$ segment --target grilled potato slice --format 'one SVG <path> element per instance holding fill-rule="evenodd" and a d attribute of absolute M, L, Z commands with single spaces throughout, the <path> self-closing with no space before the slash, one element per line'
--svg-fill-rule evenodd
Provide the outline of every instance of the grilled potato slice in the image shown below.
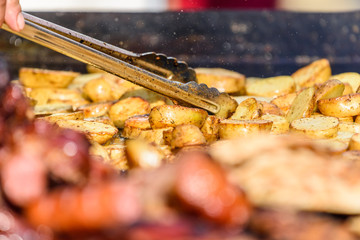
<path fill-rule="evenodd" d="M 191 124 L 185 124 L 183 125 L 179 125 L 175 127 L 174 128 L 171 132 L 170 140 L 169 138 L 167 141 L 171 140 L 170 141 L 170 146 L 173 148 L 180 148 L 188 146 L 199 145 L 201 145 L 206 144 L 206 140 L 200 129 L 196 126 Z"/>
<path fill-rule="evenodd" d="M 160 167 L 162 164 L 165 157 L 163 153 L 156 145 L 150 144 L 147 142 L 139 140 L 127 140 L 126 143 L 126 153 L 128 157 L 129 163 L 131 167 L 138 167 L 147 169 Z"/>
<path fill-rule="evenodd" d="M 84 85 L 88 82 L 94 79 L 97 79 L 102 77 L 104 75 L 100 73 L 92 73 L 90 74 L 83 74 L 79 75 L 73 79 L 73 80 L 67 87 L 67 89 L 71 89 L 76 90 L 81 92 L 83 88 Z"/>
<path fill-rule="evenodd" d="M 221 92 L 232 93 L 230 94 L 236 93 L 238 94 L 243 93 L 245 85 L 245 80 L 246 80 L 245 76 L 239 73 L 230 70 L 219 68 L 196 68 L 195 70 L 198 83 L 202 83 L 207 85 L 208 87 L 212 87 L 216 88 Z"/>
<path fill-rule="evenodd" d="M 149 102 L 139 97 L 128 97 L 130 98 L 123 99 L 112 105 L 109 111 L 109 115 L 112 120 L 113 121 L 115 126 L 119 128 L 123 128 L 125 124 L 125 120 L 132 116 L 136 115 L 140 115 L 147 114 L 150 112 L 150 106 Z"/>
<path fill-rule="evenodd" d="M 239 104 L 236 109 L 232 116 L 229 118 L 232 119 L 243 120 L 248 119 L 252 119 L 259 118 L 262 114 L 262 106 L 261 104 L 257 102 L 255 98 L 248 98 Z"/>
<path fill-rule="evenodd" d="M 341 81 L 341 82 L 350 84 L 351 88 L 353 93 L 355 93 L 358 88 L 359 88 L 360 84 L 360 74 L 355 72 L 345 72 L 347 73 L 343 73 L 331 76 L 331 79 L 336 79 Z"/>
<path fill-rule="evenodd" d="M 286 118 L 289 123 L 297 119 L 305 117 L 310 117 L 313 112 L 315 104 L 315 89 L 314 87 L 310 87 L 303 90 L 297 95 L 292 103 L 288 112 L 287 113 Z"/>
<path fill-rule="evenodd" d="M 297 90 L 305 87 L 311 87 L 315 85 L 316 84 L 323 83 L 329 79 L 331 75 L 331 69 L 329 61 L 326 59 L 321 59 L 316 61 L 315 61 L 308 65 L 304 67 L 299 69 L 294 73 L 291 75 L 293 78 L 297 86 Z"/>
<path fill-rule="evenodd" d="M 94 103 L 83 105 L 78 107 L 77 110 L 82 111 L 83 111 L 84 115 L 84 118 L 91 118 L 103 116 L 108 114 L 110 108 L 113 103 L 114 102 L 104 102 L 102 103 Z"/>
<path fill-rule="evenodd" d="M 356 93 L 352 94 L 346 95 L 338 97 L 326 99 L 322 99 L 317 102 L 318 106 L 319 109 L 321 113 L 328 116 L 343 117 L 355 116 L 360 114 L 360 93 Z"/>
<path fill-rule="evenodd" d="M 164 145 L 165 143 L 164 137 L 164 133 L 168 131 L 172 131 L 173 128 L 172 127 L 168 127 L 166 128 L 154 129 L 146 130 L 142 130 L 136 138 L 147 141 L 147 142 L 154 143 L 158 145 Z"/>
<path fill-rule="evenodd" d="M 19 72 L 19 80 L 23 86 L 31 88 L 65 88 L 72 82 L 74 78 L 81 74 L 80 73 L 67 71 L 62 71 L 52 70 L 33 68 L 21 68 Z"/>
<path fill-rule="evenodd" d="M 354 92 L 351 85 L 347 82 L 343 82 L 344 84 L 344 90 L 343 95 L 347 95 L 353 93 L 354 93 Z"/>
<path fill-rule="evenodd" d="M 84 118 L 84 113 L 81 111 L 75 111 L 77 112 L 65 113 L 55 113 L 48 116 L 43 117 L 39 118 L 53 123 L 59 120 L 83 120 Z"/>
<path fill-rule="evenodd" d="M 150 108 L 152 108 L 156 106 L 167 104 L 170 104 L 171 102 L 168 98 L 159 94 L 144 88 L 139 88 L 131 90 L 130 90 L 125 93 L 121 98 L 120 100 L 132 97 L 139 97 L 149 102 L 150 104 Z"/>
<path fill-rule="evenodd" d="M 230 96 L 239 104 L 245 100 L 249 98 L 254 98 L 259 102 L 269 102 L 273 100 L 273 98 L 269 97 L 263 97 L 248 95 L 244 95 L 240 96 Z"/>
<path fill-rule="evenodd" d="M 118 100 L 127 90 L 128 89 L 122 88 L 118 85 L 112 80 L 106 79 L 103 75 L 99 77 L 89 81 L 84 85 L 82 89 L 83 95 L 84 97 L 89 99 L 93 102 L 102 102 Z"/>
<path fill-rule="evenodd" d="M 304 134 L 309 137 L 312 138 L 331 138 L 336 136 L 338 131 L 339 122 L 338 118 L 334 117 L 322 116 L 312 116 L 314 117 L 295 119 L 297 120 L 292 121 L 290 125 L 290 131 L 294 133 L 299 133 Z"/>
<path fill-rule="evenodd" d="M 247 120 L 236 120 L 226 119 L 220 121 L 219 135 L 220 139 L 228 139 L 235 138 L 248 135 L 262 133 L 262 132 L 269 133 L 270 133 L 272 125 L 272 121 L 259 119 Z"/>
<path fill-rule="evenodd" d="M 270 101 L 270 103 L 274 104 L 282 110 L 285 115 L 289 110 L 291 106 L 291 105 L 295 99 L 298 94 L 299 93 L 288 93 L 290 94 L 285 94 L 277 97 Z"/>
<path fill-rule="evenodd" d="M 272 103 L 262 101 L 258 101 L 262 106 L 262 115 L 273 115 L 284 116 L 284 112 L 276 105 Z"/>
<path fill-rule="evenodd" d="M 360 150 L 360 133 L 355 133 L 351 138 L 351 139 L 349 143 L 349 150 Z"/>
<path fill-rule="evenodd" d="M 203 134 L 205 138 L 207 143 L 211 143 L 215 141 L 219 138 L 219 133 L 220 119 L 217 117 L 213 115 L 209 115 L 206 119 L 202 127 L 201 126 L 201 131 Z"/>
<path fill-rule="evenodd" d="M 114 123 L 113 122 L 110 118 L 109 116 L 105 115 L 104 116 L 94 117 L 88 118 L 84 118 L 85 121 L 93 122 L 97 122 L 107 124 L 115 127 Z"/>
<path fill-rule="evenodd" d="M 77 106 L 83 105 L 89 103 L 80 95 L 82 94 L 75 90 L 56 88 L 34 88 L 28 93 L 28 97 L 35 100 L 36 101 L 36 105 L 55 104 L 68 104 L 76 107 Z"/>
<path fill-rule="evenodd" d="M 63 104 L 59 103 L 61 104 L 53 104 L 35 105 L 34 108 L 34 114 L 37 116 L 45 116 L 57 113 L 69 113 L 73 111 L 73 109 L 72 105 L 67 104 Z"/>
<path fill-rule="evenodd" d="M 139 115 L 133 116 L 125 120 L 124 128 L 122 132 L 122 137 L 127 138 L 133 139 L 137 138 L 142 130 L 150 130 L 151 128 L 149 120 L 149 115 L 147 114 L 145 115 Z"/>
<path fill-rule="evenodd" d="M 265 120 L 272 121 L 273 124 L 272 125 L 270 132 L 272 134 L 284 134 L 288 132 L 289 130 L 289 123 L 286 119 L 285 117 L 277 115 L 268 114 L 266 115 L 262 115 L 260 118 L 260 119 Z"/>
<path fill-rule="evenodd" d="M 337 97 L 342 96 L 345 88 L 345 86 L 341 81 L 334 79 L 332 79 L 325 82 L 325 83 L 320 86 L 318 90 L 317 89 L 315 95 L 315 99 L 316 103 L 318 100 L 324 99 L 333 98 Z"/>
<path fill-rule="evenodd" d="M 255 80 L 257 81 L 250 81 L 246 83 L 246 93 L 249 95 L 259 96 L 266 97 L 273 97 L 285 94 L 291 93 L 295 91 L 295 84 L 294 79 L 290 76 L 276 76 L 278 77 L 273 77 L 261 79 Z"/>
<path fill-rule="evenodd" d="M 121 170 L 121 171 L 128 170 L 129 168 L 128 159 L 127 161 L 126 153 L 125 148 L 126 150 L 125 144 L 112 144 L 104 146 L 103 147 L 107 153 L 109 158 L 108 161 L 104 161 L 109 164 L 116 169 Z"/>
<path fill-rule="evenodd" d="M 179 105 L 160 105 L 162 106 L 157 106 L 151 109 L 149 116 L 149 120 L 150 124 L 153 129 L 170 127 L 174 127 L 178 125 L 187 124 L 192 124 L 200 128 L 201 128 L 205 121 L 208 115 L 206 111 L 201 109 L 184 107 Z"/>
<path fill-rule="evenodd" d="M 339 127 L 339 131 L 346 132 L 356 133 L 360 133 L 360 125 L 359 123 L 351 122 L 340 122 Z"/>
<path fill-rule="evenodd" d="M 58 120 L 56 123 L 59 127 L 73 129 L 73 130 L 81 132 L 85 134 L 89 140 L 94 141 L 100 144 L 103 144 L 113 137 L 118 131 L 118 129 L 110 125 L 97 122 L 91 122 L 83 120 Z"/>

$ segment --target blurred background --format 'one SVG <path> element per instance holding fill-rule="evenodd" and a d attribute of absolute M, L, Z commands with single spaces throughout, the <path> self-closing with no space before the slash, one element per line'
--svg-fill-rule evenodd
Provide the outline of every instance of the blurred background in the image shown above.
<path fill-rule="evenodd" d="M 173 10 L 171 11 L 186 10 L 221 9 L 275 9 L 301 11 L 315 11 L 319 12 L 334 11 L 348 11 L 360 9 L 360 0 L 130 0 L 132 1 L 124 0 L 51 0 L 20 0 L 24 10 L 29 11 L 95 11 L 116 12 L 120 11 L 129 12 L 133 11 L 135 12 L 164 11 Z"/>

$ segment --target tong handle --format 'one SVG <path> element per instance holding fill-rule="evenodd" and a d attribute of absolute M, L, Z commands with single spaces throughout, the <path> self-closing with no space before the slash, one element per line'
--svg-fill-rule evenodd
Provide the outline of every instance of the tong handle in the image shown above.
<path fill-rule="evenodd" d="M 186 84 L 170 80 L 121 60 L 104 52 L 75 40 L 51 30 L 50 28 L 60 29 L 65 29 L 52 23 L 43 20 L 42 24 L 38 24 L 32 21 L 34 19 L 28 14 L 24 14 L 25 18 L 25 28 L 20 32 L 16 32 L 12 30 L 5 24 L 1 25 L 3 29 L 56 51 L 80 61 L 92 65 L 110 73 L 114 74 L 129 81 L 169 97 L 188 104 L 202 108 L 213 113 L 218 113 L 221 107 L 207 95 L 205 89 L 205 95 L 201 92 L 197 92 L 197 83 L 193 82 Z M 78 33 L 66 28 L 66 32 L 76 38 Z M 100 42 L 84 35 L 81 35 L 89 42 Z M 102 48 L 107 48 L 108 44 L 102 42 Z"/>
<path fill-rule="evenodd" d="M 25 19 L 49 30 L 59 34 L 82 44 L 90 47 L 111 56 L 144 69 L 173 81 L 177 81 L 185 83 L 191 81 L 196 81 L 196 75 L 194 70 L 188 67 L 186 63 L 165 55 L 163 54 L 157 54 L 153 52 L 138 54 L 129 51 L 90 37 L 55 24 L 34 16 L 27 13 L 23 13 Z"/>

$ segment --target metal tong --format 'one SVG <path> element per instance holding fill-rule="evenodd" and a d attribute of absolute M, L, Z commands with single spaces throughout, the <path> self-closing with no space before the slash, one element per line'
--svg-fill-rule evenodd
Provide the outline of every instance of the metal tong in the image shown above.
<path fill-rule="evenodd" d="M 95 39 L 34 16 L 23 12 L 25 20 L 25 28 L 20 32 L 16 32 L 12 30 L 5 24 L 2 25 L 2 29 L 66 55 L 80 61 L 93 66 L 151 90 L 171 98 L 183 104 L 202 108 L 221 117 L 226 117 L 235 110 L 237 104 L 231 97 L 224 93 L 220 93 L 216 88 L 209 88 L 204 84 L 197 84 L 194 70 L 188 67 L 186 63 L 161 54 L 151 53 L 137 54 Z"/>

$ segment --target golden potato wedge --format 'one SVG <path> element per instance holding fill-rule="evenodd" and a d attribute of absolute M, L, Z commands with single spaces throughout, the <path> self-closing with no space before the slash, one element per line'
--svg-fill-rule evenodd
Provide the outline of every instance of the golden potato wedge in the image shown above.
<path fill-rule="evenodd" d="M 360 74 L 355 72 L 346 72 L 344 73 L 343 73 L 331 76 L 331 79 L 335 79 L 339 80 L 344 83 L 348 83 L 351 85 L 352 91 L 354 94 L 360 85 Z"/>
<path fill-rule="evenodd" d="M 204 110 L 196 108 L 190 108 L 178 105 L 160 105 L 162 106 L 157 106 L 151 109 L 149 116 L 149 120 L 150 124 L 153 129 L 160 128 L 170 127 L 174 127 L 178 125 L 188 124 L 192 124 L 200 128 L 201 128 L 205 121 L 208 115 L 208 113 Z"/>
<path fill-rule="evenodd" d="M 138 136 L 137 135 L 137 139 L 144 140 L 148 142 L 157 144 L 158 145 L 164 145 L 165 143 L 164 136 L 164 132 L 170 131 L 174 128 L 170 127 L 166 127 L 168 128 L 163 128 L 146 130 L 142 130 Z"/>
<path fill-rule="evenodd" d="M 359 123 L 351 122 L 340 122 L 339 127 L 339 131 L 346 132 L 356 133 L 360 133 L 360 125 Z"/>
<path fill-rule="evenodd" d="M 219 130 L 219 135 L 220 139 L 228 139 L 240 137 L 249 135 L 253 134 L 264 133 L 270 133 L 272 125 L 272 121 L 259 119 L 247 120 L 238 120 L 224 119 L 226 120 L 221 120 Z"/>
<path fill-rule="evenodd" d="M 344 90 L 343 95 L 347 95 L 353 93 L 354 93 L 354 92 L 351 85 L 349 83 L 345 82 L 345 84 L 343 81 L 344 85 Z"/>
<path fill-rule="evenodd" d="M 349 150 L 360 150 L 360 133 L 355 133 L 351 138 L 351 139 L 349 143 Z"/>
<path fill-rule="evenodd" d="M 122 137 L 126 138 L 133 139 L 137 138 L 142 130 L 150 130 L 151 128 L 149 120 L 149 115 L 147 114 L 145 115 L 139 115 L 133 116 L 125 120 L 124 128 L 122 132 Z"/>
<path fill-rule="evenodd" d="M 248 119 L 252 119 L 259 118 L 262 114 L 262 106 L 261 104 L 257 102 L 255 98 L 248 98 L 239 104 L 236 109 L 232 116 L 229 118 L 232 119 L 243 120 Z"/>
<path fill-rule="evenodd" d="M 291 105 L 289 110 L 286 115 L 286 118 L 289 123 L 297 119 L 311 116 L 313 112 L 315 104 L 315 88 L 313 87 L 308 87 L 310 88 L 303 89 L 295 98 Z"/>
<path fill-rule="evenodd" d="M 203 134 L 207 142 L 207 143 L 211 143 L 215 141 L 219 138 L 219 133 L 220 119 L 213 115 L 209 115 L 206 119 L 202 127 L 201 126 L 201 131 Z"/>
<path fill-rule="evenodd" d="M 343 117 L 355 116 L 360 114 L 360 93 L 353 93 L 355 94 L 351 94 L 338 97 L 334 98 L 322 99 L 317 102 L 318 107 L 321 113 L 328 116 Z"/>
<path fill-rule="evenodd" d="M 120 100 L 132 97 L 139 97 L 149 102 L 150 104 L 150 108 L 152 108 L 156 106 L 167 104 L 170 104 L 171 102 L 168 98 L 164 96 L 144 88 L 137 88 L 139 89 L 130 90 L 125 93 L 121 98 Z"/>
<path fill-rule="evenodd" d="M 308 65 L 297 70 L 296 72 L 291 75 L 293 78 L 297 86 L 297 90 L 305 87 L 311 87 L 315 85 L 316 84 L 323 83 L 329 79 L 331 75 L 331 69 L 329 61 L 326 59 L 320 59 L 316 61 L 315 61 Z"/>
<path fill-rule="evenodd" d="M 45 116 L 57 113 L 69 113 L 73 111 L 73 109 L 72 105 L 66 104 L 45 104 L 43 105 L 36 105 L 32 108 L 34 108 L 34 114 L 37 116 Z"/>
<path fill-rule="evenodd" d="M 138 167 L 146 169 L 157 168 L 161 166 L 165 157 L 162 152 L 157 146 L 144 141 L 138 140 L 127 140 L 126 143 L 126 153 L 131 167 Z"/>
<path fill-rule="evenodd" d="M 85 112 L 84 113 L 84 118 L 91 118 L 103 116 L 108 114 L 109 110 L 111 106 L 114 102 L 105 102 L 101 103 L 94 103 L 83 105 L 78 107 L 77 110 Z"/>
<path fill-rule="evenodd" d="M 68 89 L 76 90 L 81 92 L 83 88 L 84 85 L 88 82 L 94 79 L 100 78 L 104 75 L 100 73 L 92 73 L 90 74 L 83 74 L 79 75 L 73 79 L 73 81 L 67 86 L 67 90 Z"/>
<path fill-rule="evenodd" d="M 100 78 L 96 78 L 89 81 L 83 86 L 82 91 L 84 97 L 89 99 L 93 102 L 102 102 L 118 100 L 127 90 L 128 89 L 122 88 L 118 85 L 112 80 L 107 79 L 103 76 L 98 77 Z"/>
<path fill-rule="evenodd" d="M 270 102 L 274 99 L 270 97 L 263 97 L 247 95 L 244 95 L 240 96 L 230 96 L 239 104 L 245 100 L 249 98 L 254 98 L 259 102 Z"/>
<path fill-rule="evenodd" d="M 326 138 L 331 138 L 336 136 L 338 131 L 339 123 L 339 122 L 338 118 L 334 117 L 322 116 L 312 116 L 314 117 L 295 119 L 297 120 L 292 121 L 290 125 L 290 131 L 293 133 L 300 133 L 305 135 L 311 138 L 319 139 Z"/>
<path fill-rule="evenodd" d="M 150 106 L 149 102 L 139 97 L 130 97 L 119 101 L 111 106 L 109 111 L 109 115 L 116 127 L 121 128 L 123 128 L 125 124 L 125 120 L 132 116 L 136 115 L 140 115 L 147 114 L 150 112 Z"/>
<path fill-rule="evenodd" d="M 97 122 L 107 124 L 115 127 L 114 123 L 113 122 L 110 118 L 109 116 L 105 115 L 104 116 L 94 117 L 88 118 L 84 118 L 85 121 L 93 122 Z"/>
<path fill-rule="evenodd" d="M 103 161 L 107 163 L 108 162 L 110 161 L 110 157 L 109 157 L 108 153 L 103 146 L 96 142 L 92 142 L 89 150 L 89 154 L 92 156 L 96 156 L 101 157 Z"/>
<path fill-rule="evenodd" d="M 265 115 L 261 115 L 260 119 L 265 120 L 272 121 L 273 124 L 272 125 L 270 132 L 272 134 L 284 134 L 288 132 L 289 130 L 289 123 L 286 119 L 285 117 L 277 115 L 269 114 Z"/>
<path fill-rule="evenodd" d="M 275 76 L 277 77 L 272 77 L 268 78 L 260 79 L 256 81 L 250 81 L 246 83 L 246 93 L 249 95 L 259 96 L 266 97 L 273 97 L 285 94 L 291 93 L 295 91 L 295 84 L 294 79 L 290 76 Z"/>
<path fill-rule="evenodd" d="M 270 101 L 270 103 L 274 104 L 282 110 L 285 115 L 289 110 L 291 106 L 292 103 L 295 99 L 298 94 L 299 93 L 288 93 L 290 94 L 285 94 L 277 97 Z"/>
<path fill-rule="evenodd" d="M 342 122 L 354 122 L 354 118 L 351 116 L 347 116 L 349 117 L 338 117 L 339 121 Z"/>
<path fill-rule="evenodd" d="M 196 68 L 195 70 L 198 83 L 205 83 L 208 87 L 212 87 L 217 88 L 221 92 L 232 93 L 243 93 L 245 85 L 245 80 L 246 80 L 245 76 L 241 74 L 234 71 L 229 70 L 220 68 Z"/>
<path fill-rule="evenodd" d="M 174 128 L 171 132 L 171 136 L 170 145 L 173 148 L 180 148 L 188 146 L 199 145 L 201 145 L 206 144 L 206 140 L 200 129 L 196 126 L 191 124 L 185 124 L 183 125 L 179 125 L 175 127 Z"/>
<path fill-rule="evenodd" d="M 78 91 L 74 90 L 58 88 L 34 88 L 28 93 L 28 97 L 35 100 L 36 101 L 36 105 L 55 104 L 67 104 L 75 106 L 78 106 L 83 105 L 88 103 L 81 95 Z"/>
<path fill-rule="evenodd" d="M 73 130 L 81 132 L 85 134 L 89 140 L 94 141 L 100 144 L 103 144 L 113 137 L 118 131 L 118 129 L 110 125 L 97 122 L 92 122 L 81 120 L 58 120 L 56 123 L 59 127 L 73 129 Z"/>
<path fill-rule="evenodd" d="M 72 82 L 74 78 L 81 74 L 80 73 L 67 71 L 62 71 L 52 70 L 33 68 L 21 68 L 19 72 L 19 80 L 24 87 L 37 88 L 65 88 Z"/>
<path fill-rule="evenodd" d="M 124 171 L 129 169 L 128 158 L 127 160 L 126 153 L 126 149 L 125 144 L 111 144 L 103 147 L 108 154 L 109 158 L 109 160 L 105 163 L 107 163 L 113 167 L 118 170 Z"/>
<path fill-rule="evenodd" d="M 335 79 L 331 79 L 322 84 L 316 91 L 315 96 L 315 102 L 322 99 L 334 98 L 337 97 L 342 96 L 345 88 L 345 85 L 340 81 Z"/>
<path fill-rule="evenodd" d="M 77 112 L 63 113 L 55 113 L 48 116 L 43 117 L 39 118 L 53 123 L 59 120 L 83 120 L 84 118 L 84 113 L 81 111 L 75 111 Z"/>
<path fill-rule="evenodd" d="M 273 115 L 284 116 L 284 112 L 276 105 L 272 103 L 262 101 L 258 101 L 262 106 L 262 115 L 269 115 L 267 114 Z"/>

